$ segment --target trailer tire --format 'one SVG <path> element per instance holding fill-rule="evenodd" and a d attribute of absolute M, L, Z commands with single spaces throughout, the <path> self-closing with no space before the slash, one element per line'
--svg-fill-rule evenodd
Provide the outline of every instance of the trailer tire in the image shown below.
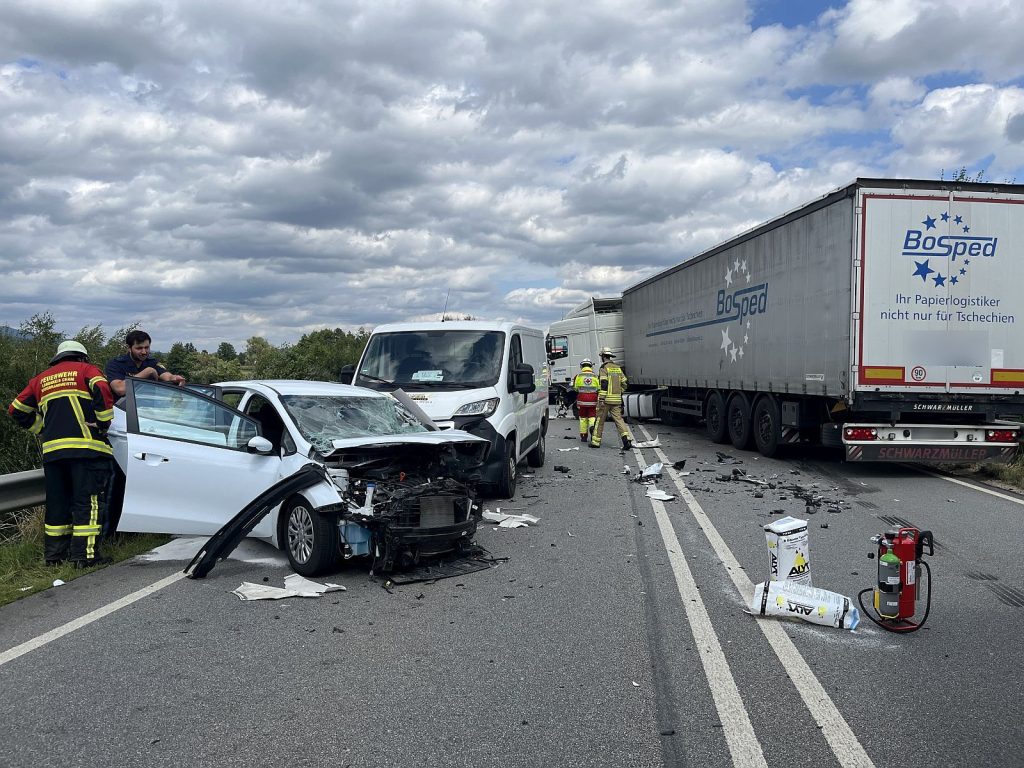
<path fill-rule="evenodd" d="M 658 414 L 663 424 L 674 427 L 683 426 L 686 418 L 684 415 L 674 411 L 668 411 L 659 403 Z"/>
<path fill-rule="evenodd" d="M 740 450 L 746 450 L 752 447 L 751 412 L 749 402 L 744 394 L 736 393 L 729 399 L 726 411 L 728 432 L 729 438 L 734 447 Z"/>
<path fill-rule="evenodd" d="M 705 428 L 708 436 L 714 443 L 726 443 L 729 439 L 725 405 L 721 394 L 715 390 L 708 398 L 705 408 Z"/>
<path fill-rule="evenodd" d="M 754 409 L 751 431 L 757 448 L 761 455 L 770 458 L 778 453 L 781 431 L 779 407 L 774 397 L 768 396 L 762 396 L 757 402 Z"/>

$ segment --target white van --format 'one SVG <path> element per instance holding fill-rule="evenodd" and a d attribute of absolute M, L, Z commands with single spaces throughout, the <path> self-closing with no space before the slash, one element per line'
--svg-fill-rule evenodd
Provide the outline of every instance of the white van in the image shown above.
<path fill-rule="evenodd" d="M 541 467 L 545 459 L 545 441 L 548 419 L 547 365 L 543 331 L 510 323 L 494 323 L 482 321 L 387 324 L 375 328 L 356 368 L 342 371 L 343 382 L 387 392 L 401 387 L 441 428 L 457 428 L 488 439 L 492 444 L 481 478 L 499 496 L 511 498 L 515 495 L 518 465 L 524 458 L 531 467 Z"/>

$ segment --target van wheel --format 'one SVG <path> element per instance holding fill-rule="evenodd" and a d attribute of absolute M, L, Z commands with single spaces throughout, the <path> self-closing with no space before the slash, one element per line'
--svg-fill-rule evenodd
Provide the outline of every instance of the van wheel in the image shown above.
<path fill-rule="evenodd" d="M 724 443 L 728 441 L 728 428 L 724 401 L 720 393 L 716 391 L 709 396 L 705 411 L 705 426 L 708 437 L 715 443 Z"/>
<path fill-rule="evenodd" d="M 497 496 L 510 499 L 515 497 L 517 479 L 517 463 L 515 440 L 513 435 L 506 443 L 502 473 L 497 485 Z"/>
<path fill-rule="evenodd" d="M 751 442 L 751 414 L 747 399 L 743 395 L 735 394 L 729 401 L 727 409 L 727 418 L 729 438 L 735 448 L 742 450 L 749 449 Z"/>
<path fill-rule="evenodd" d="M 778 405 L 773 397 L 765 396 L 760 399 L 755 406 L 752 423 L 752 429 L 754 440 L 758 450 L 763 456 L 771 458 L 777 454 L 779 446 L 780 434 L 780 415 Z"/>
<path fill-rule="evenodd" d="M 296 573 L 305 576 L 314 576 L 332 570 L 337 564 L 339 556 L 339 535 L 337 523 L 334 519 L 317 513 L 305 499 L 297 497 L 286 503 L 282 510 L 281 517 L 282 521 L 279 539 L 287 555 L 290 565 Z"/>
<path fill-rule="evenodd" d="M 537 446 L 527 454 L 527 465 L 533 468 L 538 468 L 544 465 L 546 454 L 546 436 L 542 432 Z"/>

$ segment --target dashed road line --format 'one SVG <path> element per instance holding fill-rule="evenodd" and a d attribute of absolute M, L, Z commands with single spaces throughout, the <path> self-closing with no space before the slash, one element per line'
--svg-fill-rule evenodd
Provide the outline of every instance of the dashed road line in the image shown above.
<path fill-rule="evenodd" d="M 840 764 L 846 768 L 874 768 L 874 764 L 846 721 L 790 638 L 776 621 L 760 617 L 754 618 L 797 690 Z M 663 465 L 663 472 L 668 474 L 732 580 L 744 604 L 749 604 L 754 586 L 699 503 L 686 486 L 661 448 L 653 448 Z M 648 441 L 653 439 L 643 425 L 637 425 Z M 652 504 L 658 504 L 664 514 L 664 504 L 652 500 Z M 678 548 L 678 540 L 672 531 L 672 540 Z M 633 449 L 636 455 L 642 458 L 641 449 Z"/>

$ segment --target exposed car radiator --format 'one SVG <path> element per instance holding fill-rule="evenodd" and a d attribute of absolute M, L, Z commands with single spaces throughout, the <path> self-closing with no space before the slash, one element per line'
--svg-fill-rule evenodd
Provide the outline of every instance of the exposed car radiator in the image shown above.
<path fill-rule="evenodd" d="M 467 521 L 469 501 L 466 497 L 453 495 L 425 495 L 408 498 L 401 501 L 396 517 L 395 522 L 399 527 L 422 528 L 426 529 L 450 526 Z"/>

